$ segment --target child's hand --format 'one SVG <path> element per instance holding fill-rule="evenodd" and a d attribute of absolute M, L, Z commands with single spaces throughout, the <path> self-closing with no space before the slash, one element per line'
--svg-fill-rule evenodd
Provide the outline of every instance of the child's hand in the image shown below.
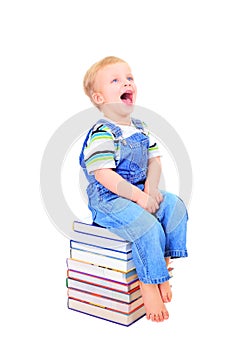
<path fill-rule="evenodd" d="M 159 209 L 159 203 L 149 195 L 142 191 L 141 192 L 138 196 L 136 203 L 142 207 L 144 209 L 148 211 L 148 212 L 153 214 L 154 213 Z"/>
<path fill-rule="evenodd" d="M 152 198 L 154 198 L 157 202 L 159 205 L 163 200 L 163 196 L 158 189 L 156 189 L 152 196 Z"/>
<path fill-rule="evenodd" d="M 146 193 L 156 200 L 156 201 L 159 205 L 163 200 L 163 196 L 158 189 L 159 188 L 157 188 L 150 190 L 149 191 L 149 187 L 146 182 L 144 189 L 145 194 Z"/>

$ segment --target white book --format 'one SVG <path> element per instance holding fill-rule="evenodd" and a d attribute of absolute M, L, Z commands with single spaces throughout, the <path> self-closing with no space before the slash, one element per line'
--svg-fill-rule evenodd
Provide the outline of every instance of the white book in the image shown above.
<path fill-rule="evenodd" d="M 133 289 L 139 286 L 139 279 L 137 278 L 134 280 L 128 283 L 124 283 L 104 278 L 97 276 L 92 275 L 81 272 L 70 270 L 67 271 L 67 276 L 70 278 L 82 281 L 88 283 L 90 283 L 107 288 L 114 289 L 119 291 L 128 292 Z"/>
<path fill-rule="evenodd" d="M 74 259 L 68 258 L 66 261 L 68 270 L 70 270 L 79 271 L 84 273 L 93 275 L 125 283 L 127 283 L 137 278 L 137 274 L 135 268 L 129 270 L 125 272 L 120 271 L 116 269 L 112 269 L 104 267 L 81 261 Z"/>
<path fill-rule="evenodd" d="M 132 259 L 132 250 L 123 252 L 115 249 L 99 247 L 95 245 L 91 244 L 82 243 L 71 240 L 70 243 L 70 248 L 78 249 L 95 253 L 116 258 L 122 259 L 123 260 L 127 260 Z"/>
<path fill-rule="evenodd" d="M 77 221 L 74 221 L 73 224 L 73 231 L 81 232 L 90 234 L 98 236 L 115 240 L 122 242 L 128 242 L 122 238 L 114 233 L 108 230 L 108 229 L 93 225 Z"/>
<path fill-rule="evenodd" d="M 127 241 L 121 241 L 104 237 L 103 237 L 88 233 L 76 231 L 74 231 L 71 235 L 72 240 L 76 241 L 76 242 L 94 245 L 100 247 L 102 247 L 112 249 L 119 251 L 126 252 L 132 250 L 132 243 Z"/>
<path fill-rule="evenodd" d="M 141 293 L 140 288 L 134 288 L 136 289 L 126 293 L 113 290 L 106 288 L 83 282 L 69 278 L 67 278 L 67 287 L 87 292 L 96 294 L 102 296 L 103 296 L 120 301 L 124 302 L 129 303 L 135 300 L 141 296 Z"/>
<path fill-rule="evenodd" d="M 70 256 L 71 258 L 79 260 L 100 266 L 119 270 L 123 272 L 126 272 L 131 269 L 136 267 L 135 266 L 133 260 L 134 259 L 124 260 L 120 259 L 102 255 L 91 252 L 89 252 L 71 248 L 70 251 Z"/>
<path fill-rule="evenodd" d="M 117 311 L 125 313 L 130 313 L 132 312 L 139 307 L 144 306 L 143 302 L 142 297 L 140 297 L 130 303 L 127 303 L 115 300 L 110 299 L 105 297 L 99 296 L 86 292 L 68 288 L 67 293 L 69 298 L 76 299 L 97 305 L 97 306 L 104 307 Z"/>
<path fill-rule="evenodd" d="M 128 326 L 132 324 L 136 321 L 138 320 L 145 315 L 145 310 L 144 306 L 129 314 L 125 313 L 126 314 L 114 311 L 104 308 L 72 299 L 68 298 L 68 308 L 72 310 L 78 311 L 86 314 L 106 320 L 116 323 L 121 325 Z"/>

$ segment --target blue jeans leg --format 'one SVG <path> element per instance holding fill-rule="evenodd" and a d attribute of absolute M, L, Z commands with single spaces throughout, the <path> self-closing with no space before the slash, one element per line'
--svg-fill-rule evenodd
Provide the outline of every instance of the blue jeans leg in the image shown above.
<path fill-rule="evenodd" d="M 176 196 L 167 192 L 163 192 L 164 197 L 159 209 L 153 216 L 135 203 L 120 197 L 107 203 L 98 204 L 95 208 L 95 222 L 107 228 L 121 237 L 132 242 L 132 250 L 133 258 L 139 279 L 145 283 L 161 284 L 169 279 L 169 275 L 164 257 L 183 257 L 187 256 L 186 243 L 186 234 L 187 212 L 183 202 Z"/>
<path fill-rule="evenodd" d="M 110 203 L 103 203 L 95 208 L 95 222 L 107 228 L 121 237 L 131 242 L 132 242 L 132 250 L 133 258 L 139 279 L 140 280 L 145 283 L 153 283 L 157 284 L 162 283 L 169 279 L 169 275 L 164 258 L 166 241 L 166 237 L 162 226 L 156 217 L 145 210 L 135 203 L 123 198 L 118 198 Z"/>
<path fill-rule="evenodd" d="M 186 208 L 183 202 L 180 198 L 173 194 L 168 192 L 162 191 L 163 197 L 163 201 L 161 202 L 159 210 L 154 214 L 161 224 L 163 228 L 166 239 L 165 248 L 165 257 L 177 258 L 182 257 L 187 257 L 188 255 L 186 247 L 186 237 L 188 216 Z"/>
<path fill-rule="evenodd" d="M 147 284 L 160 284 L 166 281 L 170 278 L 164 257 L 165 247 L 166 242 L 164 232 L 162 227 L 160 223 L 156 220 L 153 226 L 149 231 L 139 238 L 132 243 L 132 250 L 133 258 L 136 268 L 138 276 L 140 281 Z"/>

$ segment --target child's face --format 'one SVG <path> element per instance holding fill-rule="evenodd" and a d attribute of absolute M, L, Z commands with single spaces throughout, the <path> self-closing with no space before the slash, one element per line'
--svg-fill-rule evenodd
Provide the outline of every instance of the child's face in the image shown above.
<path fill-rule="evenodd" d="M 128 110 L 132 109 L 133 106 L 136 100 L 137 89 L 136 88 L 131 70 L 127 63 L 120 62 L 115 64 L 108 65 L 97 72 L 94 87 L 94 91 L 92 97 L 96 104 L 100 105 L 109 104 L 119 104 L 124 107 Z"/>

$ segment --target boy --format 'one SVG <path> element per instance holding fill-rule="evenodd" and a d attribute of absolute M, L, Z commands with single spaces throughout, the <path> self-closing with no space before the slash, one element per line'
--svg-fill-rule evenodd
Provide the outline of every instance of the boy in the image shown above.
<path fill-rule="evenodd" d="M 186 238 L 187 212 L 183 202 L 175 195 L 158 189 L 161 171 L 160 154 L 156 141 L 140 120 L 131 117 L 136 99 L 137 90 L 130 67 L 124 60 L 116 57 L 109 56 L 94 64 L 87 72 L 84 78 L 84 89 L 94 105 L 103 113 L 103 119 L 99 120 L 90 131 L 85 139 L 80 159 L 82 159 L 81 164 L 89 183 L 87 190 L 89 205 L 95 223 L 106 228 L 132 243 L 132 254 L 138 276 L 147 318 L 153 321 L 160 322 L 169 318 L 169 313 L 164 303 L 171 302 L 172 296 L 168 270 L 169 258 L 187 257 Z"/>

